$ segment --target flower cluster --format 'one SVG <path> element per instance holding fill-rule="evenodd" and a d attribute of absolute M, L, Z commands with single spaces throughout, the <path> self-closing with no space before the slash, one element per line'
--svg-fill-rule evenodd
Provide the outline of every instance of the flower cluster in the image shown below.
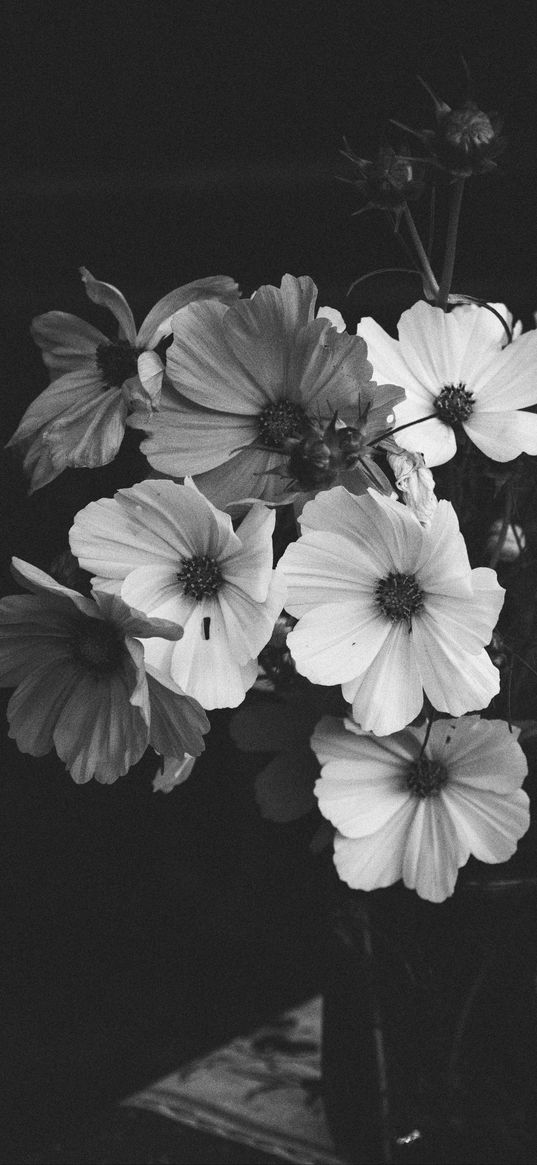
<path fill-rule="evenodd" d="M 52 380 L 26 411 L 9 445 L 21 454 L 31 490 L 44 488 L 66 468 L 103 466 L 116 456 L 127 426 L 139 431 L 148 469 L 137 484 L 95 499 L 74 514 L 68 542 L 78 570 L 89 574 L 84 594 L 17 559 L 13 574 L 31 594 L 9 595 L 0 602 L 0 683 L 15 689 L 8 706 L 9 731 L 21 750 L 37 757 L 54 748 L 76 781 L 111 782 L 126 774 L 149 747 L 160 758 L 154 788 L 169 793 L 190 776 L 209 726 L 206 711 L 235 708 L 230 732 L 241 749 L 265 755 L 255 787 L 261 812 L 276 822 L 318 813 L 334 831 L 334 860 L 338 875 L 354 889 L 384 887 L 399 880 L 433 903 L 450 896 L 469 855 L 484 863 L 507 862 L 529 825 L 529 798 L 521 786 L 529 769 L 512 719 L 511 695 L 524 693 L 524 675 L 512 675 L 533 635 L 533 617 L 517 620 L 531 541 L 537 443 L 537 330 L 520 332 L 506 307 L 451 293 L 460 202 L 465 178 L 488 170 L 498 146 L 496 122 L 469 102 L 454 110 L 435 99 L 437 129 L 420 134 L 428 159 L 383 146 L 374 163 L 346 151 L 359 176 L 353 182 L 370 207 L 386 209 L 409 232 L 427 298 L 401 312 L 397 340 L 368 315 L 351 332 L 337 309 L 316 306 L 318 290 L 310 277 L 290 275 L 243 298 L 231 276 L 203 278 L 163 296 L 138 329 L 122 293 L 81 269 L 87 295 L 117 321 L 112 338 L 72 315 L 53 310 L 33 321 L 32 330 Z M 447 174 L 448 228 L 443 270 L 437 280 L 407 205 L 440 170 Z"/>

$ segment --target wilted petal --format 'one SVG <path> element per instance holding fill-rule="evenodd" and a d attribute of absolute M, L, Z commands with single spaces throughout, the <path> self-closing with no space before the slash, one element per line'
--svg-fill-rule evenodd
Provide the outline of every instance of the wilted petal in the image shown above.
<path fill-rule="evenodd" d="M 35 342 L 41 349 L 44 362 L 49 370 L 52 380 L 85 365 L 96 372 L 96 351 L 101 344 L 108 342 L 106 337 L 97 329 L 85 321 L 69 313 L 58 311 L 51 311 L 34 318 L 31 325 L 31 335 Z"/>
<path fill-rule="evenodd" d="M 73 406 L 52 422 L 43 436 L 48 446 L 54 467 L 60 472 L 66 467 L 93 468 L 109 464 L 117 454 L 124 436 L 127 406 L 119 390 L 110 390 L 97 400 L 82 402 Z"/>
<path fill-rule="evenodd" d="M 132 312 L 122 293 L 113 286 L 95 279 L 85 267 L 80 267 L 80 273 L 89 299 L 93 302 L 110 310 L 118 322 L 120 338 L 124 338 L 132 344 L 136 343 L 136 329 Z"/>
<path fill-rule="evenodd" d="M 182 784 L 190 775 L 195 764 L 196 758 L 185 752 L 181 757 L 167 757 L 163 758 L 162 768 L 158 771 L 152 782 L 153 791 L 165 793 L 169 793 L 175 788 Z"/>

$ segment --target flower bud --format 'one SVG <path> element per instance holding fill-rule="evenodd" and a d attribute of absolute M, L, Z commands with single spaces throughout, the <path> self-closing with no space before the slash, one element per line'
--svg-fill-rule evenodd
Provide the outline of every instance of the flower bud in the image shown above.
<path fill-rule="evenodd" d="M 357 157 L 345 141 L 346 149 L 343 154 L 358 171 L 359 177 L 352 179 L 344 179 L 354 185 L 367 204 L 361 210 L 376 209 L 385 209 L 397 212 L 401 211 L 406 202 L 418 199 L 423 189 L 422 172 L 424 167 L 403 150 L 398 154 L 391 146 L 385 145 L 380 147 L 375 160 L 368 160 Z"/>

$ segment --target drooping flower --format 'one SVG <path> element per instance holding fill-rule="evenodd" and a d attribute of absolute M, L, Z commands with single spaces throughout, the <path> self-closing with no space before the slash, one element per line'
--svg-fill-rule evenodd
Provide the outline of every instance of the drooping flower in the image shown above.
<path fill-rule="evenodd" d="M 177 755 L 187 750 L 197 756 L 203 749 L 203 734 L 210 728 L 203 710 L 194 700 L 145 673 L 143 643 L 153 636 L 177 639 L 181 629 L 163 620 L 152 620 L 127 606 L 119 596 L 97 593 L 90 599 L 56 582 L 43 571 L 14 558 L 14 575 L 32 594 L 6 596 L 0 602 L 0 686 L 17 686 L 8 704 L 9 731 L 21 750 L 40 757 L 54 748 L 78 784 L 92 779 L 109 784 L 128 771 L 151 744 L 157 752 L 170 751 Z"/>
<path fill-rule="evenodd" d="M 403 447 L 423 453 L 427 466 L 439 465 L 451 459 L 456 451 L 456 433 L 459 427 L 486 457 L 501 462 L 512 460 L 521 453 L 537 454 L 537 414 L 524 411 L 537 403 L 537 332 L 531 331 L 518 337 L 515 343 L 505 345 L 505 331 L 497 317 L 485 307 L 464 304 L 448 312 L 424 302 L 418 302 L 401 316 L 398 327 L 399 340 L 394 340 L 371 318 L 362 319 L 357 330 L 366 341 L 375 376 L 380 379 L 392 379 L 404 387 L 407 399 L 395 405 L 396 427 L 405 426 L 394 437 Z M 508 314 L 502 305 L 496 305 L 504 317 Z M 412 424 L 422 418 L 424 423 Z"/>
<path fill-rule="evenodd" d="M 499 689 L 499 674 L 483 647 L 489 642 L 505 595 L 490 568 L 471 569 L 452 503 L 440 501 L 429 524 L 424 527 L 406 505 L 373 491 L 357 498 L 338 486 L 307 503 L 301 518 L 302 533 L 298 541 L 288 546 L 278 565 L 289 590 L 285 609 L 299 621 L 286 640 L 299 672 L 315 683 L 330 685 L 341 683 L 345 699 L 353 704 L 353 715 L 363 728 L 383 736 L 399 730 L 420 714 L 424 691 L 435 709 L 455 716 L 486 706 Z"/>
<path fill-rule="evenodd" d="M 298 441 L 327 426 L 336 413 L 345 426 L 357 425 L 362 412 L 361 403 L 384 410 L 383 429 L 396 401 L 402 399 L 401 388 L 372 384 L 366 346 L 360 337 L 349 335 L 331 313 L 313 318 L 317 289 L 310 278 L 285 275 L 280 287 L 263 286 L 249 299 L 227 306 L 217 301 L 193 304 L 172 321 L 174 340 L 167 353 L 168 382 L 163 389 L 160 411 L 148 420 L 135 414 L 128 423 L 150 432 L 141 447 L 155 470 L 175 478 L 193 474 L 199 487 L 218 506 L 225 507 L 241 499 L 259 498 L 270 502 L 290 500 L 284 488 L 297 474 L 288 471 L 289 441 Z"/>
<path fill-rule="evenodd" d="M 147 480 L 129 489 L 121 489 L 113 499 L 102 499 L 89 505 L 77 514 L 70 535 L 71 548 L 84 568 L 96 574 L 95 587 L 121 593 L 123 600 L 150 616 L 169 620 L 185 629 L 179 645 L 153 640 L 145 645 L 148 665 L 160 676 L 168 677 L 207 708 L 238 705 L 257 676 L 257 654 L 269 639 L 284 602 L 284 588 L 272 569 L 272 534 L 276 514 L 260 503 L 252 506 L 235 533 L 230 516 L 216 509 L 189 480 L 184 486 L 167 480 Z"/>
<path fill-rule="evenodd" d="M 386 738 L 372 737 L 350 719 L 323 718 L 317 727 L 310 742 L 323 768 L 314 788 L 321 812 L 336 828 L 334 859 L 339 876 L 352 887 L 366 890 L 388 886 L 402 878 L 405 885 L 432 902 L 440 902 L 453 893 L 459 870 L 471 855 L 488 864 L 508 861 L 529 825 L 529 796 L 520 788 L 528 770 L 524 753 L 517 742 L 518 728 L 511 732 L 504 720 L 484 720 L 474 715 L 453 720 L 441 719 L 433 723 L 426 739 L 427 726 L 411 727 Z"/>
<path fill-rule="evenodd" d="M 30 493 L 57 477 L 67 467 L 95 467 L 107 464 L 116 456 L 123 438 L 128 414 L 136 408 L 149 416 L 159 404 L 164 368 L 155 348 L 171 331 L 170 318 L 194 300 L 214 297 L 230 303 L 238 296 L 238 287 L 230 277 L 219 276 L 198 280 L 172 291 L 154 306 L 137 332 L 131 310 L 121 292 L 111 285 L 96 280 L 84 267 L 80 269 L 89 299 L 110 310 L 118 323 L 118 336 L 112 340 L 92 325 L 69 313 L 52 311 L 33 319 L 32 336 L 42 351 L 52 382 L 28 408 L 9 444 L 24 455 L 24 470 L 31 479 Z"/>

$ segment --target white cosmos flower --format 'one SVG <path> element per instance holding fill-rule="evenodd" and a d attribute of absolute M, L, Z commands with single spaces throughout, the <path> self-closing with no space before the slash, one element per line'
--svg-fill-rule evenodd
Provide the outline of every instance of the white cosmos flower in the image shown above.
<path fill-rule="evenodd" d="M 152 620 L 127 606 L 118 595 L 96 593 L 91 599 L 63 586 L 42 571 L 18 559 L 13 559 L 13 574 L 32 594 L 6 596 L 0 602 L 0 686 L 16 687 L 7 708 L 10 732 L 21 751 L 40 757 L 54 748 L 78 784 L 94 778 L 104 784 L 113 782 L 139 760 L 149 743 L 159 753 L 181 754 L 186 750 L 197 756 L 203 749 L 203 735 L 210 727 L 201 706 L 173 685 L 164 685 L 146 672 L 141 637 L 164 636 L 177 639 L 180 629 L 166 621 Z"/>
<path fill-rule="evenodd" d="M 169 678 L 206 708 L 238 705 L 257 677 L 257 655 L 269 639 L 286 595 L 272 568 L 275 513 L 260 503 L 253 505 L 235 533 L 230 516 L 215 508 L 188 479 L 184 486 L 167 480 L 147 480 L 129 489 L 120 490 L 113 499 L 101 499 L 77 513 L 70 535 L 71 548 L 83 567 L 96 575 L 95 586 L 120 593 L 124 600 L 149 615 L 170 620 L 185 629 L 177 652 L 165 640 L 145 644 L 148 667 L 158 675 Z"/>
<path fill-rule="evenodd" d="M 352 703 L 354 716 L 363 728 L 384 736 L 400 729 L 420 714 L 424 691 L 435 708 L 456 716 L 486 706 L 499 689 L 499 674 L 483 648 L 490 640 L 505 594 L 490 568 L 471 569 L 455 512 L 449 501 L 439 501 L 426 528 L 403 503 L 373 492 L 355 497 L 339 486 L 306 503 L 301 519 L 302 536 L 287 548 L 278 566 L 288 585 L 287 611 L 299 620 L 286 641 L 299 672 L 316 684 L 342 684 L 344 698 Z"/>
<path fill-rule="evenodd" d="M 132 312 L 122 293 L 111 285 L 95 279 L 85 268 L 80 268 L 89 299 L 110 311 L 117 321 L 118 335 L 113 340 L 85 321 L 69 313 L 52 311 L 33 319 L 32 337 L 40 348 L 52 382 L 27 409 L 9 444 L 23 453 L 25 470 L 31 480 L 30 493 L 57 477 L 67 467 L 94 467 L 108 464 L 116 455 L 123 439 L 128 415 L 136 408 L 148 418 L 159 405 L 164 370 L 162 362 L 155 350 L 160 341 L 171 333 L 171 318 L 195 300 L 215 298 L 231 303 L 238 295 L 238 286 L 230 277 L 218 276 L 201 279 L 178 288 L 168 294 L 153 307 L 137 331 Z"/>
<path fill-rule="evenodd" d="M 500 462 L 510 461 L 521 453 L 537 454 L 537 415 L 524 411 L 537 403 L 537 331 L 531 331 L 518 337 L 514 343 L 506 345 L 506 335 L 501 323 L 487 308 L 474 305 L 458 306 L 449 312 L 420 301 L 402 315 L 398 327 L 399 340 L 392 339 L 372 318 L 362 318 L 357 331 L 366 341 L 376 380 L 392 380 L 405 388 L 406 399 L 395 406 L 396 426 L 406 425 L 420 418 L 433 418 L 400 430 L 395 437 L 405 448 L 423 453 L 427 465 L 434 466 L 448 461 L 456 452 L 455 426 L 460 425 L 468 437 L 487 457 Z M 504 318 L 510 318 L 504 305 L 493 305 Z"/>
<path fill-rule="evenodd" d="M 339 877 L 353 888 L 368 890 L 389 885 L 402 878 L 405 885 L 432 902 L 440 902 L 453 893 L 459 869 L 471 855 L 488 864 L 508 861 L 529 825 L 529 797 L 520 787 L 528 771 L 525 756 L 517 742 L 518 730 L 511 733 L 505 721 L 468 716 L 455 720 L 436 720 L 425 745 L 426 727 L 411 727 L 386 738 L 371 737 L 350 719 L 322 718 L 310 741 L 323 769 L 314 789 L 322 813 L 337 829 L 334 858 Z"/>

